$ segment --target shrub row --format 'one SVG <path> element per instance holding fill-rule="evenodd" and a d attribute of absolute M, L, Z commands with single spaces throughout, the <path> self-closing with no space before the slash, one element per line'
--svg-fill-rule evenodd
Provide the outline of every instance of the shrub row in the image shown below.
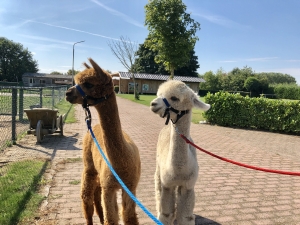
<path fill-rule="evenodd" d="M 274 93 L 276 94 L 277 98 L 282 99 L 289 99 L 300 100 L 300 88 L 298 85 L 294 84 L 279 84 L 269 87 L 272 88 Z"/>
<path fill-rule="evenodd" d="M 263 98 L 256 98 L 244 97 L 239 94 L 230 94 L 226 92 L 220 92 L 212 94 L 208 93 L 205 99 L 207 103 L 211 104 L 211 109 L 204 113 L 204 116 L 209 123 L 224 126 L 247 128 L 289 133 L 300 134 L 300 101 L 293 101 L 275 100 Z"/>

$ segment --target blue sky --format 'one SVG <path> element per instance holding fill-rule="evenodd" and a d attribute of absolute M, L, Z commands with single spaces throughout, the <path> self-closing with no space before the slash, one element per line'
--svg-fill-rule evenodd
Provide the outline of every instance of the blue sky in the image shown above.
<path fill-rule="evenodd" d="M 126 70 L 112 53 L 108 45 L 109 40 L 117 40 L 122 36 L 127 37 L 132 41 L 142 44 L 149 33 L 144 25 L 145 13 L 144 7 L 148 1 L 144 0 L 56 0 L 49 1 L 43 0 L 0 0 L 0 35 L 21 44 L 32 52 L 39 65 L 39 72 L 48 73 L 54 71 L 65 72 L 72 67 L 72 61 L 73 43 L 81 41 L 86 41 L 75 45 L 75 52 L 74 69 L 79 70 L 83 69 L 82 63 L 91 57 L 103 68 L 113 72 Z M 192 13 L 192 18 L 201 24 L 201 30 L 197 32 L 199 40 L 194 48 L 200 65 L 198 73 L 203 74 L 211 69 L 214 73 L 221 68 L 227 73 L 236 67 L 242 68 L 246 66 L 252 67 L 255 72 L 278 72 L 290 74 L 300 83 L 300 0 L 295 0 L 183 0 L 187 7 L 187 12 Z"/>

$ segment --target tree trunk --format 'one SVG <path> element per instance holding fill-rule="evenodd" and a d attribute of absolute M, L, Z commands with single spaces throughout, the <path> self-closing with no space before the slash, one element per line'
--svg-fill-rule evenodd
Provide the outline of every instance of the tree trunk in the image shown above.
<path fill-rule="evenodd" d="M 171 72 L 169 79 L 173 80 L 174 78 L 174 67 L 172 66 L 170 66 L 170 74 Z"/>

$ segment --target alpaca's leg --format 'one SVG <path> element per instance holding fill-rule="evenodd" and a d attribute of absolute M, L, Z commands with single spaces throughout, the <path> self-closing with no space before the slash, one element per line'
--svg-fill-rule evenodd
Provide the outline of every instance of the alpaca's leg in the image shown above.
<path fill-rule="evenodd" d="M 139 224 L 136 212 L 136 205 L 135 203 L 127 193 L 122 189 L 122 215 L 124 223 L 124 225 L 137 225 Z M 130 190 L 135 197 L 136 195 L 136 190 L 131 188 L 130 189 Z"/>
<path fill-rule="evenodd" d="M 175 189 L 174 187 L 170 188 L 167 188 L 162 186 L 161 191 L 161 198 L 160 203 L 161 201 L 161 205 L 160 207 L 161 211 L 159 214 L 158 219 L 165 225 L 173 225 L 175 214 Z"/>
<path fill-rule="evenodd" d="M 82 175 L 82 181 L 81 192 L 82 204 L 84 216 L 86 220 L 87 224 L 92 225 L 93 223 L 93 219 L 92 219 L 94 211 L 94 204 L 93 206 L 94 198 L 94 192 L 97 184 L 96 179 L 97 179 L 97 175 L 95 174 L 88 174 L 85 170 Z"/>
<path fill-rule="evenodd" d="M 116 190 L 117 189 L 109 188 L 103 188 L 102 186 L 101 192 L 102 196 L 101 201 L 102 199 L 102 204 L 104 219 L 104 225 L 118 225 L 119 218 L 117 201 Z"/>
<path fill-rule="evenodd" d="M 101 203 L 101 189 L 99 181 L 98 180 L 97 185 L 95 189 L 94 196 L 94 203 L 97 215 L 99 216 L 101 224 L 103 224 L 104 223 L 103 210 Z"/>
<path fill-rule="evenodd" d="M 161 198 L 161 183 L 159 170 L 159 166 L 157 164 L 154 178 L 155 182 L 155 191 L 156 203 L 156 207 L 157 217 L 159 217 L 159 215 L 161 212 L 161 202 L 160 204 Z"/>
<path fill-rule="evenodd" d="M 183 187 L 178 187 L 177 198 L 177 211 L 176 215 L 177 223 L 179 225 L 195 225 L 195 216 L 193 215 L 193 211 L 195 203 L 195 196 L 194 189 L 187 189 Z"/>

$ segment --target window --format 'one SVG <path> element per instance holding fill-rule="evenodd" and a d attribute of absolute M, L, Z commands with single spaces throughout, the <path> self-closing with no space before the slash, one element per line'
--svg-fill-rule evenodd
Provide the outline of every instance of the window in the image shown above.
<path fill-rule="evenodd" d="M 144 91 L 148 91 L 149 89 L 149 85 L 147 84 L 143 84 L 142 87 L 143 92 Z"/>
<path fill-rule="evenodd" d="M 30 78 L 29 81 L 30 85 L 31 84 L 35 83 L 33 78 Z"/>
<path fill-rule="evenodd" d="M 41 79 L 40 82 L 40 84 L 45 84 L 46 83 L 45 80 Z"/>

